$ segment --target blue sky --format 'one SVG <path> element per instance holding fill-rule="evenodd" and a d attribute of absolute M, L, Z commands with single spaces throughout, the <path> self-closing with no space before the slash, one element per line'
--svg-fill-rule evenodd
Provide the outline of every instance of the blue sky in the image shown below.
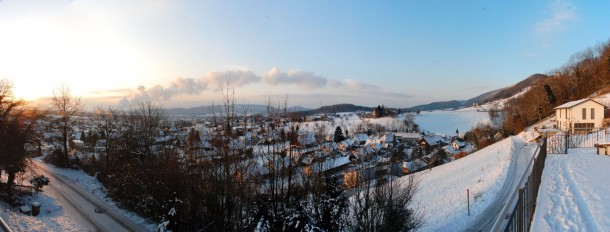
<path fill-rule="evenodd" d="M 240 103 L 263 104 L 266 98 L 281 99 L 288 97 L 289 104 L 310 107 L 340 103 L 351 103 L 371 106 L 381 104 L 396 107 L 405 107 L 442 100 L 468 99 L 482 93 L 511 85 L 535 73 L 546 73 L 567 63 L 572 54 L 610 40 L 610 1 L 363 1 L 75 1 L 0 1 L 0 52 L 0 77 L 14 81 L 16 95 L 29 99 L 43 98 L 52 95 L 53 88 L 65 83 L 86 100 L 88 105 L 109 104 L 151 100 L 168 107 L 205 105 L 221 99 L 220 86 L 228 79 Z"/>

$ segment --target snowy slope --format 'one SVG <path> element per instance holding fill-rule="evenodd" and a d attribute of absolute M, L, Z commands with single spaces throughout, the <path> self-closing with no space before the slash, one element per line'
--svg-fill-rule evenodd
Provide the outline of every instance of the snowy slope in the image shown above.
<path fill-rule="evenodd" d="M 595 148 L 579 148 L 577 149 L 570 149 L 567 155 L 560 155 L 552 154 L 547 157 L 538 199 L 537 207 L 532 225 L 532 231 L 610 231 L 610 186 L 608 182 L 610 175 L 610 157 L 596 154 Z"/>
<path fill-rule="evenodd" d="M 520 149 L 528 140 L 529 135 L 520 134 L 503 140 L 459 160 L 425 171 L 416 174 L 420 181 L 419 190 L 414 198 L 416 211 L 424 214 L 425 224 L 420 231 L 463 231 L 481 215 L 495 200 L 502 190 L 509 173 L 514 173 L 515 166 L 512 161 L 517 152 L 531 158 L 534 152 L 532 148 Z M 467 211 L 467 189 L 470 189 L 470 217 Z"/>

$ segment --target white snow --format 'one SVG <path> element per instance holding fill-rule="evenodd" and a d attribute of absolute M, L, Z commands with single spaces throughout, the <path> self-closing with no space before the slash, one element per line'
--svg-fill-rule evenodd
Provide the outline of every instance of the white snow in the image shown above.
<path fill-rule="evenodd" d="M 13 231 L 93 231 L 100 225 L 95 225 L 87 218 L 92 215 L 82 215 L 83 205 L 78 203 L 74 203 L 76 198 L 62 190 L 65 186 L 54 180 L 47 186 L 43 187 L 43 191 L 33 196 L 25 198 L 26 206 L 31 206 L 33 202 L 38 202 L 42 205 L 40 213 L 37 217 L 26 215 L 20 212 L 18 207 L 14 208 L 0 200 L 0 215 Z M 32 161 L 41 166 L 53 171 L 56 175 L 60 175 L 65 180 L 96 196 L 106 207 L 111 208 L 132 222 L 141 226 L 149 231 L 153 231 L 157 225 L 151 224 L 144 219 L 132 213 L 118 208 L 114 202 L 106 196 L 105 190 L 99 182 L 93 177 L 79 170 L 65 169 L 61 169 L 42 163 L 38 157 Z M 27 181 L 34 172 L 27 171 L 22 179 Z M 27 183 L 18 181 L 18 184 L 27 185 Z M 108 225 L 103 225 L 102 230 L 106 230 Z M 66 200 L 71 199 L 72 203 Z"/>
<path fill-rule="evenodd" d="M 96 197 L 108 207 L 113 209 L 129 220 L 135 223 L 143 226 L 150 231 L 155 229 L 156 225 L 148 222 L 147 220 L 129 211 L 119 208 L 116 204 L 106 193 L 105 187 L 93 176 L 87 174 L 81 170 L 67 169 L 57 168 L 52 165 L 47 164 L 38 160 L 32 160 L 38 165 L 42 166 L 65 179 L 69 180 L 72 184 L 76 185 L 85 191 L 90 193 Z"/>
<path fill-rule="evenodd" d="M 38 202 L 42 205 L 40 213 L 38 216 L 25 215 L 19 211 L 19 207 L 12 207 L 3 201 L 0 201 L 0 216 L 8 225 L 13 231 L 85 231 L 90 228 L 82 227 L 82 222 L 72 216 L 72 212 L 64 207 L 62 205 L 59 199 L 58 193 L 49 189 L 49 186 L 45 186 L 42 192 L 30 197 L 25 197 L 25 202 L 28 207 L 34 202 Z M 31 177 L 30 172 L 26 172 L 24 179 L 28 179 Z M 26 185 L 30 183 L 18 182 L 18 184 Z M 6 181 L 6 175 L 3 175 L 3 181 Z"/>
<path fill-rule="evenodd" d="M 524 133 L 503 140 L 461 159 L 415 174 L 420 181 L 419 190 L 414 198 L 414 206 L 416 211 L 424 214 L 425 225 L 419 231 L 463 231 L 472 223 L 494 202 L 501 191 L 509 173 L 514 173 L 515 165 L 512 161 L 516 154 L 531 157 L 534 153 L 533 146 L 522 149 L 528 138 Z M 470 216 L 468 216 L 467 203 L 467 188 L 470 192 Z"/>
<path fill-rule="evenodd" d="M 595 148 L 578 148 L 569 150 L 567 155 L 549 154 L 546 160 L 538 200 L 537 207 L 532 225 L 532 231 L 610 231 L 610 186 L 608 182 L 610 175 L 610 156 L 597 155 Z"/>

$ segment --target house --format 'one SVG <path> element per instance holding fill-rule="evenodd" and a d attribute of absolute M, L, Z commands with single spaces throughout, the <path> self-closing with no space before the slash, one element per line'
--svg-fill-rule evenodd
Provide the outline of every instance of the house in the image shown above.
<path fill-rule="evenodd" d="M 418 143 L 422 149 L 428 149 L 432 147 L 439 147 L 447 143 L 445 141 L 442 137 L 438 136 L 425 136 L 419 140 Z"/>
<path fill-rule="evenodd" d="M 393 143 L 395 141 L 394 136 L 394 134 L 392 133 L 387 133 L 381 138 L 382 142 L 389 143 Z"/>
<path fill-rule="evenodd" d="M 569 102 L 554 108 L 556 112 L 556 122 L 555 126 L 559 129 L 573 133 L 587 133 L 593 130 L 593 129 L 602 127 L 602 123 L 604 118 L 604 112 L 606 107 L 602 104 L 588 98 L 587 98 Z"/>
<path fill-rule="evenodd" d="M 456 150 L 458 150 L 464 148 L 466 145 L 467 144 L 456 139 L 453 139 L 452 143 L 451 141 L 451 146 Z"/>
<path fill-rule="evenodd" d="M 339 147 L 341 151 L 345 151 L 349 149 L 350 149 L 353 144 L 353 141 L 351 139 L 347 139 L 343 141 L 342 140 L 339 144 Z"/>
<path fill-rule="evenodd" d="M 356 134 L 353 139 L 355 145 L 363 145 L 365 144 L 368 139 L 369 141 L 369 136 L 366 134 Z"/>

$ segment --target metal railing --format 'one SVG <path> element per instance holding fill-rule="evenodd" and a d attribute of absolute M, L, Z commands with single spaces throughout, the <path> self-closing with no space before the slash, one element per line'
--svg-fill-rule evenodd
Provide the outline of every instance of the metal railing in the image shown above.
<path fill-rule="evenodd" d="M 552 154 L 567 154 L 567 150 L 570 148 L 590 148 L 595 147 L 596 144 L 601 141 L 610 141 L 610 135 L 607 130 L 603 129 L 602 130 L 598 130 L 587 133 L 570 133 L 566 132 L 558 133 L 547 138 L 547 153 Z"/>
<path fill-rule="evenodd" d="M 547 155 L 547 140 L 545 137 L 538 151 L 538 153 L 528 167 L 531 165 L 531 171 L 527 177 L 520 182 L 518 191 L 515 191 L 511 197 L 508 204 L 504 208 L 494 224 L 492 231 L 529 231 L 536 207 L 538 193 L 541 182 L 541 179 Z"/>
<path fill-rule="evenodd" d="M 3 231 L 8 232 L 12 232 L 12 230 L 10 228 L 0 216 L 0 229 Z"/>

